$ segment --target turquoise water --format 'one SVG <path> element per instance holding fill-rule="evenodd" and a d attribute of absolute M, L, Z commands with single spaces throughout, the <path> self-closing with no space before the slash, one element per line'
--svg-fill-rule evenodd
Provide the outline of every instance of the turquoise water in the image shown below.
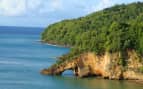
<path fill-rule="evenodd" d="M 71 72 L 67 72 L 61 76 L 54 76 L 56 77 L 48 76 L 44 76 L 39 73 L 41 69 L 46 68 L 53 64 L 56 60 L 56 57 L 58 57 L 63 54 L 68 52 L 70 50 L 67 48 L 59 47 L 47 45 L 48 44 L 43 44 L 39 42 L 40 38 L 40 33 L 44 30 L 41 28 L 25 28 L 5 27 L 0 27 L 0 89 L 143 89 L 143 85 L 137 84 L 133 82 L 122 81 L 108 80 L 99 79 L 93 78 L 84 78 L 82 79 L 73 77 Z"/>

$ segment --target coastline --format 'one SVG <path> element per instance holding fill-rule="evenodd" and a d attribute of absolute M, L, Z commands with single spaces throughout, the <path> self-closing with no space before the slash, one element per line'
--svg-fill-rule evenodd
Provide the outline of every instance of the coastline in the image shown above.
<path fill-rule="evenodd" d="M 50 46 L 60 47 L 64 47 L 68 48 L 69 47 L 59 45 L 47 43 L 44 43 Z"/>
<path fill-rule="evenodd" d="M 70 47 L 63 45 L 65 46 L 61 45 L 58 45 L 54 43 L 54 44 L 49 42 L 41 41 L 40 42 L 51 46 L 62 47 L 68 48 Z M 129 80 L 127 79 L 126 81 L 138 84 L 143 85 L 143 80 Z M 105 78 L 97 77 L 98 78 L 104 79 Z M 120 80 L 119 79 L 119 81 L 120 81 Z"/>
<path fill-rule="evenodd" d="M 40 40 L 38 41 L 40 42 L 47 45 L 52 46 L 58 47 L 71 48 L 71 46 L 65 45 L 61 45 L 51 42 L 47 42 Z"/>

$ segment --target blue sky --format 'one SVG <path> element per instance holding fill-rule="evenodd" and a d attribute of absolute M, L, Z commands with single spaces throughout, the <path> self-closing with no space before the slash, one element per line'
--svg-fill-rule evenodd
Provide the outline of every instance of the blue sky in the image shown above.
<path fill-rule="evenodd" d="M 45 27 L 50 24 L 64 19 L 68 19 L 75 18 L 86 15 L 87 14 L 112 6 L 116 4 L 127 3 L 142 1 L 143 3 L 143 0 L 0 0 L 0 26 L 21 26 L 40 27 Z"/>

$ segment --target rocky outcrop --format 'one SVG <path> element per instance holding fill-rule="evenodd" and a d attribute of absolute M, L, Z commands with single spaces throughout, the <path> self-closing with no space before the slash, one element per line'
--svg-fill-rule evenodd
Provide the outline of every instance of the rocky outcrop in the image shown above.
<path fill-rule="evenodd" d="M 79 77 L 97 76 L 100 76 L 104 78 L 111 79 L 143 79 L 143 75 L 140 71 L 139 73 L 139 68 L 143 67 L 142 59 L 141 58 L 143 57 L 139 57 L 136 52 L 132 50 L 133 51 L 128 51 L 125 57 L 124 58 L 125 63 L 126 61 L 126 65 L 123 66 L 121 63 L 121 61 L 122 57 L 120 52 L 113 53 L 109 53 L 107 52 L 103 55 L 97 55 L 93 53 L 88 53 L 80 55 L 78 58 L 70 61 L 66 61 L 63 63 L 56 66 L 52 66 L 51 68 L 42 70 L 41 72 L 42 74 L 51 75 L 59 75 L 66 70 L 72 70 L 75 75 Z"/>

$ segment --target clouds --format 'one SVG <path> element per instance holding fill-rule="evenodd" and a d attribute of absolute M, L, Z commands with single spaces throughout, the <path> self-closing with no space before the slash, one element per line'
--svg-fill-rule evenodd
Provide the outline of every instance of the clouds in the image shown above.
<path fill-rule="evenodd" d="M 112 5 L 116 3 L 113 2 L 116 0 L 95 0 L 95 2 L 93 2 L 93 3 L 90 7 L 86 8 L 87 13 L 92 13 L 90 12 L 98 11 L 105 8 L 112 6 Z M 98 4 L 97 5 L 97 3 L 98 3 Z"/>
<path fill-rule="evenodd" d="M 12 23 L 10 24 L 18 25 L 20 21 L 21 25 L 23 21 L 24 23 L 22 24 L 26 25 L 30 25 L 32 26 L 40 24 L 41 25 L 45 26 L 50 23 L 53 22 L 59 21 L 59 20 L 75 18 L 79 17 L 84 16 L 95 11 L 101 10 L 101 9 L 109 7 L 116 4 L 127 3 L 129 3 L 137 1 L 143 1 L 143 0 L 0 0 L 0 25 L 3 24 Z M 4 19 L 2 21 L 2 18 L 6 18 Z M 12 22 L 15 20 L 15 23 Z M 3 21 L 6 20 L 8 21 Z M 26 23 L 28 24 L 25 24 Z"/>
<path fill-rule="evenodd" d="M 0 15 L 3 16 L 16 16 L 29 15 L 33 15 L 31 16 L 36 15 L 49 14 L 55 12 L 61 11 L 63 13 L 70 13 L 68 12 L 66 11 L 74 11 L 78 10 L 82 12 L 86 12 L 88 13 L 94 11 L 100 10 L 101 9 L 112 5 L 112 0 L 87 0 L 89 1 L 85 0 L 0 0 Z"/>
<path fill-rule="evenodd" d="M 0 0 L 0 15 L 5 16 L 19 16 L 28 14 L 32 12 L 34 15 L 34 13 L 36 14 L 44 12 L 49 12 L 57 10 L 62 8 L 63 4 L 62 6 L 62 0 Z"/>
<path fill-rule="evenodd" d="M 8 16 L 12 16 L 24 14 L 26 12 L 26 8 L 24 0 L 0 0 L 0 15 Z"/>
<path fill-rule="evenodd" d="M 63 1 L 61 0 L 39 0 L 43 3 L 41 3 L 41 8 L 40 6 L 37 12 L 39 14 L 47 14 L 60 10 L 62 10 L 64 6 L 63 3 Z"/>
<path fill-rule="evenodd" d="M 27 9 L 38 9 L 38 8 L 42 3 L 42 1 L 40 0 L 21 0 L 24 1 L 25 5 L 26 7 L 27 5 Z"/>
<path fill-rule="evenodd" d="M 94 11 L 97 11 L 110 6 L 114 5 L 114 4 L 122 2 L 136 1 L 138 0 L 125 0 L 127 1 L 119 0 L 0 0 L 0 15 L 3 16 L 14 16 L 29 15 L 33 16 L 34 15 L 40 15 L 45 14 L 49 15 L 55 12 L 65 13 L 70 14 L 68 13 L 73 13 L 75 10 L 76 14 L 77 12 L 86 13 L 90 13 Z M 143 0 L 139 0 L 139 1 L 143 1 Z"/>
<path fill-rule="evenodd" d="M 63 4 L 62 0 L 52 0 L 50 4 L 50 7 L 51 5 L 52 9 L 57 10 L 58 9 L 62 9 L 63 8 Z"/>

